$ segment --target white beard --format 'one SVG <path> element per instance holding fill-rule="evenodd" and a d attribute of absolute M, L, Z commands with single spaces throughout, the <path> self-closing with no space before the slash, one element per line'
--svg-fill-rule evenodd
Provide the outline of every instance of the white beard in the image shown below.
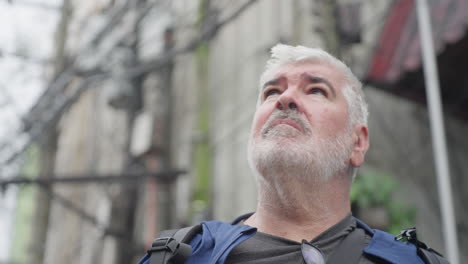
<path fill-rule="evenodd" d="M 257 180 L 265 180 L 271 184 L 278 185 L 286 184 L 292 179 L 298 180 L 304 184 L 312 184 L 329 180 L 333 177 L 339 175 L 346 174 L 350 167 L 349 162 L 349 158 L 351 151 L 351 136 L 348 129 L 337 135 L 332 135 L 328 138 L 318 138 L 303 117 L 293 111 L 277 111 L 273 113 L 265 124 L 261 131 L 260 138 L 250 138 L 248 149 L 248 158 L 250 166 L 257 173 Z M 285 125 L 278 125 L 270 128 L 271 121 L 278 118 L 288 118 L 294 120 L 303 128 L 302 132 L 292 127 Z"/>

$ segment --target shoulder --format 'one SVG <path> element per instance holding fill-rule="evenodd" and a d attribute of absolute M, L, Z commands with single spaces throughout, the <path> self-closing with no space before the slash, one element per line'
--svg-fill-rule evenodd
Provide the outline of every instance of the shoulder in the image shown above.
<path fill-rule="evenodd" d="M 368 246 L 364 249 L 364 253 L 373 256 L 383 259 L 391 263 L 401 263 L 424 264 L 423 260 L 418 255 L 416 246 L 408 242 L 403 242 L 395 240 L 395 236 L 385 232 L 378 230 L 374 230 L 373 235 L 371 240 Z"/>
<path fill-rule="evenodd" d="M 190 243 L 195 250 L 197 249 L 199 244 L 203 244 L 204 249 L 205 248 L 210 246 L 214 246 L 214 244 L 221 244 L 225 241 L 229 241 L 241 236 L 251 233 L 257 229 L 244 225 L 233 225 L 229 223 L 218 221 L 209 221 L 207 222 L 201 222 L 201 231 L 194 235 Z"/>
<path fill-rule="evenodd" d="M 208 241 L 218 241 L 216 242 L 228 240 L 234 237 L 247 233 L 256 229 L 252 227 L 244 225 L 233 225 L 229 223 L 218 221 L 208 221 L 201 223 L 201 231 L 196 234 L 195 238 L 197 237 L 202 238 Z"/>
<path fill-rule="evenodd" d="M 185 264 L 206 263 L 223 263 L 225 258 L 231 249 L 236 245 L 248 238 L 255 233 L 256 229 L 248 226 L 240 225 L 233 225 L 229 223 L 217 221 L 209 221 L 193 226 L 180 229 L 168 230 L 162 231 L 159 237 L 155 239 L 151 248 L 148 252 L 137 264 L 149 264 L 151 258 L 171 259 L 177 257 L 180 261 L 179 253 L 179 249 L 184 243 L 184 248 L 188 247 L 188 250 L 181 253 L 188 252 L 188 258 L 184 255 Z M 177 244 L 174 248 L 167 244 L 167 241 L 172 241 Z"/>
<path fill-rule="evenodd" d="M 192 248 L 192 254 L 186 264 L 197 263 L 224 263 L 225 259 L 231 250 L 240 243 L 251 237 L 255 233 L 256 229 L 252 227 L 244 225 L 233 225 L 229 223 L 217 221 L 210 221 L 201 223 L 202 230 L 191 239 L 190 244 Z"/>
<path fill-rule="evenodd" d="M 414 237 L 398 237 L 383 231 L 369 228 L 366 224 L 359 220 L 357 220 L 358 226 L 366 231 L 372 237 L 368 245 L 364 250 L 364 254 L 373 257 L 377 257 L 378 259 L 382 259 L 390 263 L 399 263 L 403 264 L 407 263 L 424 264 L 440 263 L 441 264 L 448 263 L 440 254 L 429 248 L 423 243 L 416 239 L 416 229 L 411 229 L 414 233 Z"/>

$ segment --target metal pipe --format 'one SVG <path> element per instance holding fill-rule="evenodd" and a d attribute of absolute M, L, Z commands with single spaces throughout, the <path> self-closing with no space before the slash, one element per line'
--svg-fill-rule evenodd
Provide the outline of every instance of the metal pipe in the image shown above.
<path fill-rule="evenodd" d="M 150 172 L 130 173 L 130 172 L 118 174 L 97 175 L 97 174 L 70 175 L 58 177 L 52 177 L 54 176 L 47 177 L 29 178 L 25 176 L 19 176 L 9 179 L 0 179 L 0 187 L 5 189 L 8 185 L 27 184 L 37 184 L 41 185 L 56 184 L 91 184 L 108 183 L 130 181 L 135 182 L 138 180 L 149 178 L 154 178 L 158 181 L 165 183 L 174 181 L 177 176 L 187 172 L 184 170 L 171 170 L 170 169 L 160 172 Z"/>
<path fill-rule="evenodd" d="M 417 0 L 417 10 L 418 22 L 422 52 L 423 66 L 424 72 L 427 101 L 430 119 L 433 149 L 437 175 L 438 187 L 441 211 L 445 248 L 448 259 L 452 264 L 459 264 L 459 255 L 456 228 L 456 223 L 454 213 L 448 161 L 448 157 L 444 130 L 444 126 L 439 89 L 439 79 L 436 67 L 435 51 L 433 45 L 432 31 L 429 16 L 427 0 Z"/>

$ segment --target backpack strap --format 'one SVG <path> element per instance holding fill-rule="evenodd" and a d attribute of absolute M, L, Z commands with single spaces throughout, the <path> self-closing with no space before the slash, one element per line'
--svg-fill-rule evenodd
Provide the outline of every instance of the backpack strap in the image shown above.
<path fill-rule="evenodd" d="M 395 240 L 406 241 L 415 245 L 417 249 L 418 254 L 426 264 L 448 264 L 449 262 L 445 259 L 443 257 L 440 253 L 429 247 L 424 243 L 422 241 L 418 240 L 416 228 L 412 227 L 413 228 L 407 228 L 402 230 L 399 235 L 395 237 Z"/>
<path fill-rule="evenodd" d="M 353 217 L 356 221 L 357 226 L 337 247 L 327 260 L 329 264 L 348 263 L 352 264 L 357 263 L 362 255 L 375 256 L 393 263 L 401 263 L 450 264 L 443 256 L 417 239 L 415 228 L 405 229 L 397 237 L 382 231 L 373 229 L 368 226 L 358 218 Z M 231 224 L 235 225 L 250 217 L 253 212 L 238 216 Z M 365 235 L 367 234 L 372 237 L 371 243 L 366 248 L 365 241 Z M 394 240 L 401 240 L 402 235 L 410 243 L 401 243 Z"/>
<path fill-rule="evenodd" d="M 423 260 L 426 264 L 449 264 L 449 262 L 445 259 L 438 253 L 433 250 L 429 249 L 418 248 L 418 254 Z"/>
<path fill-rule="evenodd" d="M 191 255 L 192 247 L 188 244 L 193 237 L 202 230 L 202 225 L 196 225 L 180 229 L 168 230 L 162 231 L 159 237 L 154 240 L 151 247 L 147 252 L 150 256 L 149 264 L 183 264 L 187 258 Z"/>
<path fill-rule="evenodd" d="M 352 232 L 345 237 L 329 257 L 326 262 L 330 264 L 338 264 L 342 263 L 357 264 L 360 258 L 363 253 L 363 249 L 365 248 L 365 231 L 360 228 L 355 228 Z"/>

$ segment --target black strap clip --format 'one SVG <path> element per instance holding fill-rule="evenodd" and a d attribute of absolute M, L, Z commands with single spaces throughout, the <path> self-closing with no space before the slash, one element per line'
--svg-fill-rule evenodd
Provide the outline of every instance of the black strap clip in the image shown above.
<path fill-rule="evenodd" d="M 169 263 L 176 264 L 183 264 L 190 255 L 192 250 L 190 245 L 180 242 L 176 239 L 172 237 L 162 237 L 153 241 L 151 248 L 147 252 L 150 257 L 150 264 L 156 263 L 161 264 L 165 264 Z"/>
<path fill-rule="evenodd" d="M 410 227 L 412 228 L 407 228 L 400 231 L 400 234 L 395 237 L 395 241 L 396 240 L 404 242 L 409 242 L 413 244 L 417 247 L 419 248 L 428 249 L 427 245 L 424 243 L 418 240 L 417 235 L 416 228 L 414 227 Z"/>
<path fill-rule="evenodd" d="M 178 241 L 171 237 L 162 237 L 164 238 L 159 238 L 153 241 L 151 248 L 146 253 L 151 254 L 157 251 L 167 251 L 171 253 L 175 253 L 180 246 L 180 244 Z"/>
<path fill-rule="evenodd" d="M 414 242 L 418 241 L 417 237 L 416 228 L 414 227 L 410 228 L 407 228 L 400 231 L 399 236 L 398 234 L 395 238 L 395 240 L 406 242 L 410 242 L 414 244 Z"/>
<path fill-rule="evenodd" d="M 411 227 L 413 228 L 409 228 L 403 229 L 400 233 L 400 234 L 395 237 L 395 240 L 412 243 L 413 244 L 417 247 L 418 251 L 418 252 L 422 252 L 422 253 L 427 260 L 428 257 L 424 250 L 434 253 L 439 256 L 443 258 L 442 254 L 431 248 L 426 245 L 426 244 L 419 240 L 417 238 L 416 227 Z"/>

